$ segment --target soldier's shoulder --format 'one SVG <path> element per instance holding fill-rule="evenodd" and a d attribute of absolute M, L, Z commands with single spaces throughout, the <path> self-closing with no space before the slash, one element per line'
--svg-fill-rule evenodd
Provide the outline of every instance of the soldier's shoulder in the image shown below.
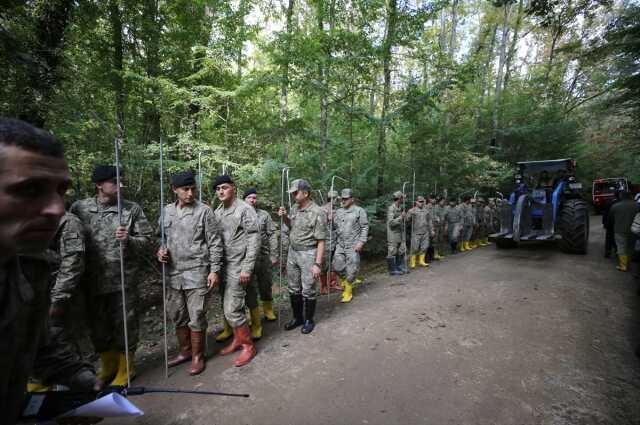
<path fill-rule="evenodd" d="M 71 206 L 70 211 L 74 213 L 78 213 L 86 210 L 90 208 L 95 205 L 95 198 L 91 197 L 93 198 L 87 198 L 75 201 Z"/>
<path fill-rule="evenodd" d="M 140 211 L 141 213 L 142 209 L 141 207 L 138 203 L 126 199 L 122 199 L 122 206 L 123 210 L 136 211 Z"/>
<path fill-rule="evenodd" d="M 70 212 L 66 212 L 62 218 L 60 223 L 60 227 L 66 230 L 77 231 L 81 232 L 83 228 L 80 218 L 76 215 Z"/>

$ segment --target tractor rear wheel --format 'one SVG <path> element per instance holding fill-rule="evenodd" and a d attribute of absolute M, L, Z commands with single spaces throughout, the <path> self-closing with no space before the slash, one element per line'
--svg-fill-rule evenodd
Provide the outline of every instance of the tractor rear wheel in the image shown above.
<path fill-rule="evenodd" d="M 559 228 L 562 238 L 559 243 L 562 250 L 569 253 L 582 254 L 586 254 L 589 234 L 589 209 L 587 203 L 581 199 L 571 199 L 564 202 L 559 214 Z"/>

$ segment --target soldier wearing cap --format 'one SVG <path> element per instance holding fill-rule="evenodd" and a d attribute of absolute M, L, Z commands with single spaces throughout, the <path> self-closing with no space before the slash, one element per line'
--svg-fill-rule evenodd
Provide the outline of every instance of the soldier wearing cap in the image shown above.
<path fill-rule="evenodd" d="M 410 267 L 415 270 L 416 264 L 416 260 L 418 257 L 418 264 L 423 267 L 428 267 L 428 263 L 425 261 L 426 253 L 429 247 L 429 238 L 435 235 L 432 214 L 432 208 L 425 207 L 425 198 L 419 195 L 416 200 L 416 205 L 408 211 L 407 217 L 411 220 L 412 225 L 410 261 Z"/>
<path fill-rule="evenodd" d="M 278 264 L 278 237 L 273 220 L 267 211 L 257 208 L 258 196 L 256 188 L 249 188 L 244 192 L 243 197 L 246 203 L 254 208 L 257 214 L 261 241 L 261 246 L 256 263 L 254 273 L 264 313 L 265 319 L 269 321 L 274 321 L 278 319 L 273 311 L 272 302 L 272 268 Z M 259 309 L 251 310 L 252 330 L 252 337 L 256 339 L 261 337 L 262 331 Z"/>
<path fill-rule="evenodd" d="M 366 211 L 362 208 L 354 204 L 352 189 L 346 188 L 341 191 L 342 207 L 337 210 L 333 222 L 333 226 L 336 236 L 336 249 L 332 267 L 340 277 L 343 290 L 341 302 L 346 303 L 352 301 L 352 288 L 359 270 L 360 262 L 360 254 L 367 240 L 369 227 Z"/>
<path fill-rule="evenodd" d="M 338 207 L 338 192 L 334 190 L 330 190 L 327 194 L 327 202 L 321 207 L 327 216 L 328 230 L 329 234 L 327 237 L 325 245 L 325 252 L 323 260 L 323 272 L 320 277 L 321 286 L 320 290 L 320 294 L 324 295 L 328 293 L 330 289 L 337 288 L 337 274 L 332 270 L 330 262 L 334 255 L 336 247 L 336 234 L 331 223 L 334 215 Z M 329 282 L 327 282 L 327 274 L 329 274 Z"/>
<path fill-rule="evenodd" d="M 459 206 L 462 213 L 462 223 L 463 225 L 461 234 L 462 238 L 462 244 L 461 251 L 468 251 L 473 249 L 470 243 L 473 233 L 475 225 L 475 220 L 476 220 L 473 208 L 471 204 L 471 196 L 466 194 L 463 198 L 463 202 Z"/>
<path fill-rule="evenodd" d="M 191 360 L 190 375 L 197 375 L 205 369 L 205 359 L 204 350 L 207 326 L 207 307 L 212 288 L 220 283 L 223 249 L 219 225 L 210 207 L 198 201 L 195 178 L 191 170 L 173 175 L 171 179 L 171 188 L 176 197 L 176 201 L 165 206 L 164 219 L 159 226 L 164 226 L 165 242 L 161 243 L 156 255 L 159 262 L 166 264 L 168 275 L 168 289 L 167 300 L 169 316 L 174 323 L 180 351 L 178 355 L 168 362 L 169 368 Z"/>
<path fill-rule="evenodd" d="M 482 210 L 483 208 L 484 229 L 484 233 L 483 238 L 480 243 L 484 246 L 490 245 L 490 243 L 488 238 L 491 233 L 494 233 L 493 226 L 494 219 L 493 215 L 494 213 L 491 207 L 489 202 L 484 203 L 484 199 L 482 199 L 483 205 Z"/>
<path fill-rule="evenodd" d="M 434 227 L 435 236 L 433 237 L 434 245 L 434 260 L 440 260 L 444 258 L 443 254 L 445 250 L 444 244 L 445 236 L 444 227 L 445 229 L 446 200 L 444 197 L 437 197 L 437 202 L 433 209 Z"/>
<path fill-rule="evenodd" d="M 316 287 L 315 283 L 322 273 L 322 261 L 324 256 L 325 242 L 328 234 L 326 213 L 310 199 L 311 187 L 307 180 L 297 179 L 290 184 L 289 192 L 294 195 L 295 203 L 289 214 L 283 206 L 279 209 L 278 213 L 290 230 L 289 237 L 289 250 L 287 264 L 287 278 L 293 317 L 285 326 L 285 330 L 291 330 L 302 325 L 301 332 L 307 334 L 313 331 L 315 325 L 314 320 L 316 305 Z"/>
<path fill-rule="evenodd" d="M 433 225 L 433 235 L 429 236 L 429 245 L 426 251 L 426 261 L 431 261 L 435 260 L 435 234 L 437 226 L 437 218 L 435 213 L 435 209 L 437 205 L 436 196 L 435 194 L 429 194 L 427 198 L 425 207 L 431 217 Z"/>
<path fill-rule="evenodd" d="M 405 262 L 406 246 L 405 242 L 406 238 L 403 225 L 407 214 L 402 210 L 401 205 L 404 196 L 401 191 L 396 191 L 393 195 L 394 200 L 387 210 L 387 234 L 388 252 L 387 259 L 389 274 L 393 276 L 403 274 L 408 272 Z"/>
<path fill-rule="evenodd" d="M 125 199 L 121 200 L 122 223 L 119 222 L 117 199 L 118 191 L 115 166 L 96 166 L 91 178 L 96 187 L 97 196 L 75 202 L 70 209 L 82 222 L 86 239 L 86 271 L 83 278 L 84 285 L 89 291 L 89 313 L 90 334 L 95 349 L 100 355 L 101 367 L 95 389 L 101 389 L 110 381 L 112 386 L 125 386 L 127 382 L 127 365 L 125 353 L 124 324 L 121 289 L 120 260 L 120 247 L 122 243 L 124 258 L 124 283 L 126 292 L 127 332 L 129 347 L 129 370 L 131 378 L 135 376 L 134 355 L 138 341 L 137 279 L 138 261 L 144 254 L 151 240 L 153 231 L 140 206 Z"/>
<path fill-rule="evenodd" d="M 461 244 L 461 235 L 463 223 L 463 208 L 459 205 L 456 204 L 454 199 L 450 199 L 449 204 L 446 210 L 444 218 L 445 222 L 445 226 L 444 231 L 447 235 L 448 240 L 451 248 L 451 253 L 453 254 L 457 253 L 458 248 L 458 244 Z"/>
<path fill-rule="evenodd" d="M 258 309 L 255 281 L 252 277 L 260 248 L 260 234 L 257 214 L 253 208 L 245 202 L 237 198 L 236 185 L 229 175 L 222 175 L 217 177 L 214 185 L 217 197 L 222 203 L 214 212 L 220 224 L 224 246 L 223 289 L 223 306 L 225 318 L 233 332 L 233 340 L 228 346 L 220 351 L 220 355 L 227 355 L 239 350 L 243 350 L 234 362 L 235 366 L 242 366 L 249 363 L 256 356 L 256 351 L 252 338 L 245 313 L 245 304 L 251 309 Z"/>

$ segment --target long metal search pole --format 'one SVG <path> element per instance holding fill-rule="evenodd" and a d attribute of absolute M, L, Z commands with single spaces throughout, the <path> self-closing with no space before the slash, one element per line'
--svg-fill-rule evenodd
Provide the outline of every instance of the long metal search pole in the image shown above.
<path fill-rule="evenodd" d="M 160 168 L 159 172 L 160 182 L 160 219 L 161 241 L 161 248 L 166 250 L 165 218 L 164 184 L 163 145 L 163 136 L 160 134 L 160 152 L 159 156 L 160 160 Z M 163 319 L 164 341 L 165 374 L 165 379 L 168 379 L 168 350 L 167 327 L 167 302 L 166 279 L 166 266 L 165 262 L 161 262 L 162 272 L 162 282 L 163 304 Z"/>
<path fill-rule="evenodd" d="M 283 281 L 283 272 L 284 266 L 283 262 L 284 252 L 284 220 L 282 216 L 280 218 L 280 240 L 279 271 L 279 293 L 282 297 Z M 285 181 L 288 181 L 288 167 L 284 167 L 281 171 L 280 206 L 284 207 L 284 201 Z M 277 303 L 278 315 L 278 326 L 281 327 L 281 302 Z"/>
<path fill-rule="evenodd" d="M 124 242 L 119 240 L 120 273 L 122 302 L 123 324 L 124 331 L 125 353 L 127 380 L 127 386 L 131 387 L 129 364 L 129 353 L 128 330 L 127 319 L 125 282 L 124 259 Z M 118 222 L 120 227 L 123 227 L 122 208 L 121 182 L 120 171 L 120 156 L 119 141 L 117 137 L 115 141 L 116 177 L 117 191 L 117 204 Z"/>

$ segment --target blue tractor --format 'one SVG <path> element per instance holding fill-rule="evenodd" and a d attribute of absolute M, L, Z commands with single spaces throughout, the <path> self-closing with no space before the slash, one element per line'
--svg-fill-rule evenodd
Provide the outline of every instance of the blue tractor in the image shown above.
<path fill-rule="evenodd" d="M 500 232 L 490 235 L 489 239 L 495 242 L 498 248 L 513 248 L 520 243 L 533 241 L 544 242 L 557 242 L 563 251 L 585 255 L 587 251 L 589 232 L 589 208 L 582 195 L 582 184 L 575 179 L 575 161 L 570 159 L 556 160 L 518 162 L 515 178 L 516 187 L 509 197 L 498 201 L 498 210 L 500 225 Z"/>

